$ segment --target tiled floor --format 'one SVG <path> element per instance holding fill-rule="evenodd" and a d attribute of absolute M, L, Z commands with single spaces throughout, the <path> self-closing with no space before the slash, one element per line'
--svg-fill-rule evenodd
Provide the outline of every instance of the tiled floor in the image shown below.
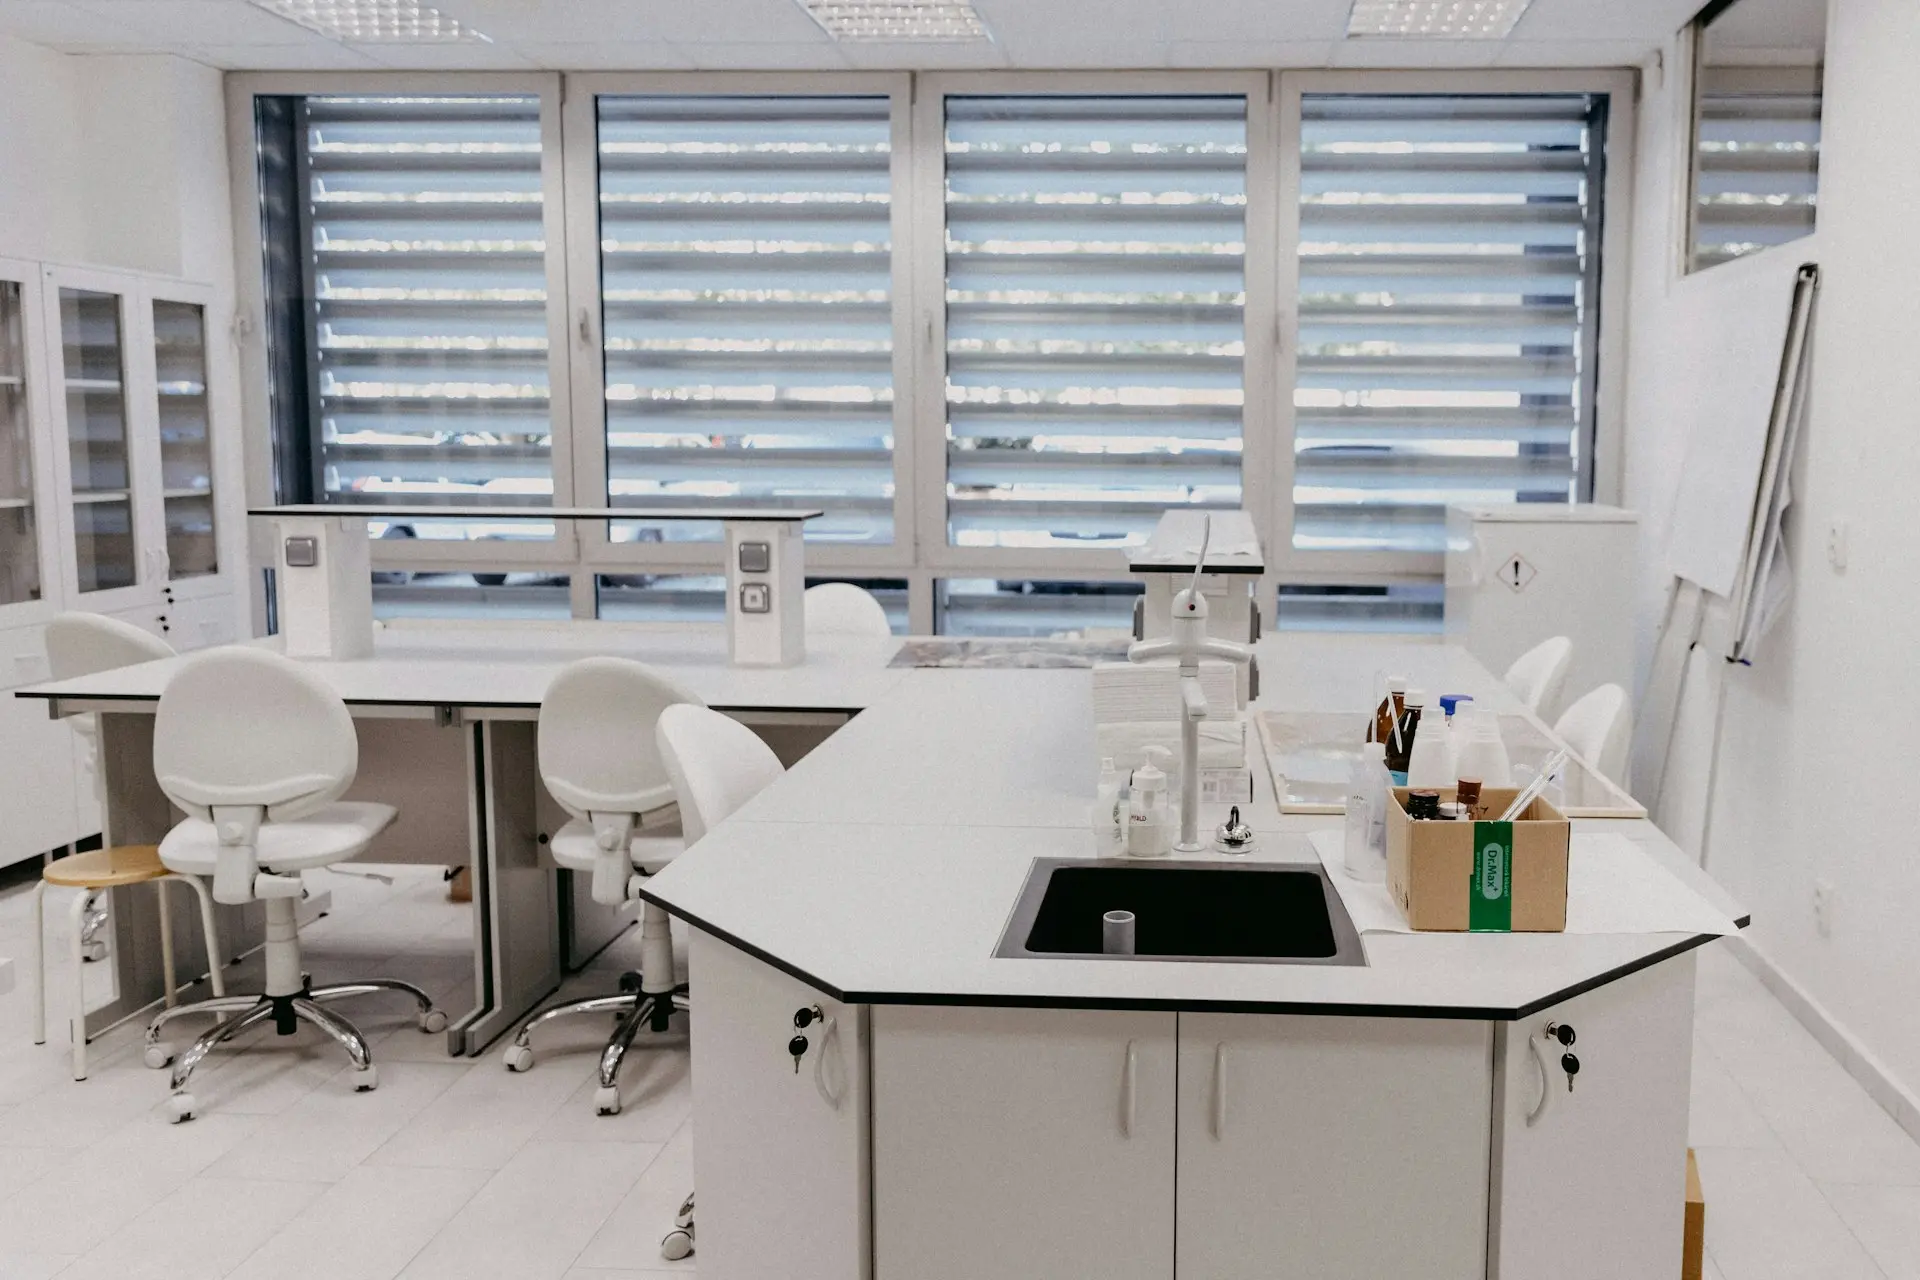
<path fill-rule="evenodd" d="M 543 1037 L 541 1064 L 525 1076 L 508 1076 L 494 1051 L 473 1062 L 446 1059 L 443 1037 L 419 1035 L 402 1009 L 376 998 L 348 1010 L 375 1043 L 381 1086 L 368 1096 L 350 1093 L 338 1051 L 306 1032 L 291 1043 L 266 1036 L 211 1058 L 194 1080 L 202 1114 L 186 1127 L 167 1124 L 164 1077 L 140 1064 L 137 1029 L 96 1043 L 90 1081 L 76 1085 L 66 1078 L 64 950 L 56 939 L 51 1044 L 30 1045 L 30 917 L 25 889 L 0 890 L 0 952 L 19 962 L 21 987 L 0 1001 L 0 1280 L 61 1276 L 125 1280 L 270 1280 L 281 1277 L 637 1280 L 693 1270 L 659 1260 L 656 1244 L 692 1180 L 689 1076 L 684 1034 L 634 1054 L 623 1079 L 624 1111 L 612 1119 L 592 1114 L 592 1063 L 605 1023 L 585 1018 Z M 1709 952 L 1702 961 L 1692 1127 L 1708 1199 L 1709 1276 L 1717 1280 L 1920 1280 L 1920 1150 L 1731 958 Z M 312 879 L 335 895 L 335 911 L 303 935 L 316 982 L 371 972 L 413 979 L 455 1011 L 469 1000 L 468 909 L 446 904 L 437 872 L 398 868 L 396 885 L 323 873 Z M 634 958 L 626 939 L 568 991 L 603 992 Z"/>

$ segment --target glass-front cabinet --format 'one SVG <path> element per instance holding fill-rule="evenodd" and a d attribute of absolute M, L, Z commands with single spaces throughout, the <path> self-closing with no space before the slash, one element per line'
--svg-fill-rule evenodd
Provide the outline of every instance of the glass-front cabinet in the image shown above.
<path fill-rule="evenodd" d="M 155 297 L 150 304 L 156 369 L 155 398 L 159 434 L 163 516 L 169 579 L 174 581 L 216 574 L 219 566 L 215 534 L 214 461 L 207 358 L 206 307 L 198 303 Z"/>
<path fill-rule="evenodd" d="M 126 308 L 124 296 L 108 291 L 57 285 L 64 434 L 67 450 L 76 590 L 84 596 L 136 587 L 139 580 L 140 537 L 137 532 L 126 360 Z"/>
<path fill-rule="evenodd" d="M 38 493 L 35 398 L 38 394 L 38 370 L 32 367 L 32 346 L 28 339 L 37 284 L 28 270 L 13 270 L 0 260 L 0 621 L 44 598 L 46 575 L 42 562 L 44 530 L 49 513 L 42 508 Z"/>

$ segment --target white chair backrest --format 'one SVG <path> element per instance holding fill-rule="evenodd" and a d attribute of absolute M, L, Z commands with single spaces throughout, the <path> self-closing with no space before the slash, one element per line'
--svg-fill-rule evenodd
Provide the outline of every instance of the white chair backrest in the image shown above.
<path fill-rule="evenodd" d="M 1517 659 L 1505 673 L 1504 682 L 1519 700 L 1531 711 L 1538 715 L 1551 714 L 1567 672 L 1572 652 L 1572 642 L 1567 636 L 1557 636 L 1543 642 Z"/>
<path fill-rule="evenodd" d="M 883 606 L 869 591 L 849 583 L 825 583 L 806 589 L 803 596 L 805 631 L 809 634 L 834 634 L 857 635 L 883 639 L 891 636 L 891 628 Z"/>
<path fill-rule="evenodd" d="M 568 664 L 554 679 L 543 697 L 538 720 L 538 763 L 543 780 L 556 801 L 573 816 L 585 819 L 594 814 L 641 814 L 664 807 L 674 799 L 674 789 L 656 745 L 654 727 L 664 709 L 681 704 L 703 705 L 698 697 L 658 671 L 634 660 L 612 657 L 591 657 Z"/>
<path fill-rule="evenodd" d="M 104 615 L 81 612 L 65 612 L 48 622 L 44 636 L 52 679 L 63 680 L 175 656 L 175 651 L 166 641 L 130 623 Z"/>
<path fill-rule="evenodd" d="M 167 684 L 155 713 L 153 759 L 156 780 L 172 802 L 194 817 L 211 818 L 212 806 L 259 807 L 270 821 L 292 820 L 314 812 L 338 799 L 351 785 L 357 769 L 357 737 L 344 701 L 312 671 L 277 653 L 249 647 L 222 647 L 188 657 Z"/>
<path fill-rule="evenodd" d="M 657 730 L 658 745 L 678 798 L 684 837 L 689 847 L 782 774 L 784 768 L 772 750 L 749 728 L 726 716 L 702 707 L 678 706 L 667 709 L 660 717 Z"/>
<path fill-rule="evenodd" d="M 1627 692 L 1618 684 L 1608 683 L 1600 686 L 1575 701 L 1559 718 L 1553 727 L 1554 733 L 1588 764 L 1610 778 L 1615 776 L 1619 763 L 1618 757 L 1624 746 L 1623 727 L 1627 702 Z"/>

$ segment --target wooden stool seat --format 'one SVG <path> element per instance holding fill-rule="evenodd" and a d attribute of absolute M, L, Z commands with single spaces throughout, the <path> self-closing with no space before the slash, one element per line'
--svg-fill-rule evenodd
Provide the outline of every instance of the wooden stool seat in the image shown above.
<path fill-rule="evenodd" d="M 88 889 L 102 889 L 148 882 L 170 874 L 160 859 L 158 847 L 151 845 L 131 845 L 77 853 L 53 861 L 43 868 L 42 877 L 46 883 L 57 886 Z"/>

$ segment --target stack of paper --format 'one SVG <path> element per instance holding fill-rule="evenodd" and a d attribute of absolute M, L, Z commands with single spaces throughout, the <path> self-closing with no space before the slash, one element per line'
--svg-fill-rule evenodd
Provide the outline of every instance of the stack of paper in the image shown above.
<path fill-rule="evenodd" d="M 1096 726 L 1096 758 L 1113 758 L 1118 769 L 1129 771 L 1146 763 L 1145 748 L 1154 745 L 1166 747 L 1171 755 L 1165 766 L 1170 776 L 1178 776 L 1180 761 L 1180 724 L 1176 721 L 1101 724 Z M 1211 718 L 1200 723 L 1199 763 L 1203 770 L 1227 769 L 1244 770 L 1246 763 L 1245 724 L 1235 716 L 1217 719 Z"/>
<path fill-rule="evenodd" d="M 1147 663 L 1100 663 L 1093 667 L 1093 707 L 1095 724 L 1177 721 L 1181 712 L 1177 666 L 1168 659 Z M 1212 717 L 1232 717 L 1237 711 L 1237 678 L 1234 664 L 1209 658 L 1200 664 L 1200 681 Z"/>

